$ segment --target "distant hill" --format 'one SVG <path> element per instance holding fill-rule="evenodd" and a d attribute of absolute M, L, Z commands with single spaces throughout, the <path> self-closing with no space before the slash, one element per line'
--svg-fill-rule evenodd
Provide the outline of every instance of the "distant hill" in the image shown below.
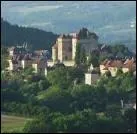
<path fill-rule="evenodd" d="M 36 29 L 38 28 L 21 27 L 17 25 L 11 25 L 9 22 L 5 21 L 1 18 L 1 45 L 8 46 L 12 46 L 18 44 L 20 45 L 24 43 L 25 42 L 27 42 L 32 48 L 33 49 L 44 49 L 51 50 L 51 47 L 56 40 L 56 39 L 58 35 L 51 32 L 47 32 L 42 30 Z"/>

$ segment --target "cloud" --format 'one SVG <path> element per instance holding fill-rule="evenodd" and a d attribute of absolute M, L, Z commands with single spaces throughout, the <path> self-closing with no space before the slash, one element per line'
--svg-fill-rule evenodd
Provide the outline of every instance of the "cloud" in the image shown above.
<path fill-rule="evenodd" d="M 35 23 L 29 24 L 32 26 L 41 26 L 52 25 L 52 23 L 50 22 L 44 22 L 40 23 Z"/>
<path fill-rule="evenodd" d="M 133 28 L 136 26 L 133 24 L 131 24 L 130 27 Z"/>
<path fill-rule="evenodd" d="M 37 5 L 30 7 L 24 6 L 18 7 L 18 6 L 10 8 L 9 11 L 12 12 L 16 12 L 20 13 L 24 15 L 28 15 L 32 13 L 43 11 L 48 11 L 57 9 L 63 7 L 62 5 L 54 5 L 40 6 L 35 6 Z"/>
<path fill-rule="evenodd" d="M 52 25 L 52 23 L 50 22 L 37 22 L 33 23 L 24 25 L 21 26 L 27 27 L 31 27 L 29 26 L 34 27 L 41 27 L 49 25 L 53 26 Z"/>

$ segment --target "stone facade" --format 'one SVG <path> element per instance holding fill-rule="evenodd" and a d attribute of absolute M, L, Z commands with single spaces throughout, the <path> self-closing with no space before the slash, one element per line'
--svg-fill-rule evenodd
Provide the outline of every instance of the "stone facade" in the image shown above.
<path fill-rule="evenodd" d="M 32 65 L 32 60 L 22 60 L 21 62 L 21 66 L 23 69 L 27 67 L 31 67 Z"/>
<path fill-rule="evenodd" d="M 70 62 L 70 60 L 74 61 L 75 57 L 76 50 L 76 46 L 79 44 L 85 49 L 86 53 L 88 53 L 95 49 L 96 47 L 97 49 L 98 41 L 98 36 L 97 38 L 96 34 L 90 33 L 87 29 L 83 29 L 78 33 L 66 35 L 62 35 L 57 39 L 56 43 L 52 48 L 52 60 L 54 61 L 59 60 L 61 62 L 69 60 Z"/>
<path fill-rule="evenodd" d="M 62 61 L 67 60 L 71 60 L 72 58 L 72 41 L 71 37 L 65 37 L 67 38 L 61 37 L 59 37 L 57 41 L 58 45 L 58 60 L 62 62 Z"/>

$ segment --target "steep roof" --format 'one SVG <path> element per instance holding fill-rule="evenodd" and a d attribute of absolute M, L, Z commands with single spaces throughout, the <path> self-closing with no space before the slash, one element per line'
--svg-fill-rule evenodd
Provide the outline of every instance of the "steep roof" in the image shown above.
<path fill-rule="evenodd" d="M 57 38 L 69 39 L 73 38 L 72 37 L 72 35 L 71 37 L 68 33 L 68 35 L 62 34 Z"/>
<path fill-rule="evenodd" d="M 130 68 L 131 70 L 131 67 L 134 71 L 136 68 L 136 60 L 134 59 L 126 59 L 125 61 L 117 59 L 113 60 L 109 60 L 107 59 L 105 60 L 100 64 L 103 65 L 107 68 L 108 67 L 116 67 L 121 68 L 119 67 Z"/>

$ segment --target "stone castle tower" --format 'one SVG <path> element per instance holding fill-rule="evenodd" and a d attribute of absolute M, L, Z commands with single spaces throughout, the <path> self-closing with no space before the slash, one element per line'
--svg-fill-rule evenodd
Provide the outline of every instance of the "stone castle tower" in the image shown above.
<path fill-rule="evenodd" d="M 93 49 L 97 48 L 98 44 L 98 36 L 94 33 L 89 32 L 88 29 L 84 28 L 83 28 L 78 32 L 80 33 L 75 33 L 67 35 L 63 35 L 59 36 L 55 44 L 52 48 L 52 57 L 53 61 L 55 61 L 59 60 L 60 62 L 65 61 L 73 60 L 75 59 L 76 47 L 79 43 L 80 44 L 85 48 L 86 52 L 86 53 L 90 53 Z"/>

